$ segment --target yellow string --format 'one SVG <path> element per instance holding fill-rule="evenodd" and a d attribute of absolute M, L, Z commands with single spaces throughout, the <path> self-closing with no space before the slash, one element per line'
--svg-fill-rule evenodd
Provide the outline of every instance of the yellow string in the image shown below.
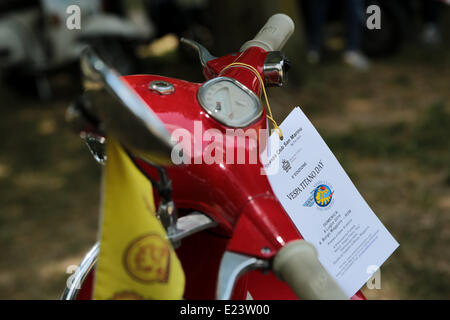
<path fill-rule="evenodd" d="M 259 73 L 256 68 L 248 64 L 243 63 L 239 62 L 234 62 L 221 69 L 223 70 L 219 73 L 223 73 L 228 68 L 236 66 L 245 67 L 249 69 L 256 75 L 260 82 L 264 95 L 268 112 L 267 118 L 271 121 L 273 125 L 275 130 L 277 130 L 280 139 L 283 139 L 283 134 L 277 123 L 273 117 L 265 88 L 264 83 Z"/>

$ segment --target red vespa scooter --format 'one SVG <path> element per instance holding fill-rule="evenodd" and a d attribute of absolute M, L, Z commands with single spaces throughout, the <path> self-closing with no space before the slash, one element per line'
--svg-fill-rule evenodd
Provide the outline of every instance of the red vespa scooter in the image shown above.
<path fill-rule="evenodd" d="M 136 164 L 153 183 L 159 216 L 181 260 L 186 277 L 185 299 L 346 299 L 345 295 L 319 262 L 315 248 L 303 239 L 275 196 L 265 175 L 261 174 L 262 165 L 260 160 L 244 164 L 233 161 L 240 151 L 250 154 L 253 148 L 265 145 L 267 137 L 245 135 L 250 128 L 257 132 L 268 128 L 268 117 L 259 100 L 265 91 L 264 86 L 281 86 L 285 81 L 289 63 L 280 51 L 293 31 L 294 25 L 289 16 L 278 14 L 271 17 L 254 39 L 245 43 L 239 51 L 219 58 L 214 57 L 201 45 L 193 41 L 181 39 L 198 51 L 206 82 L 196 83 L 154 75 L 135 75 L 122 77 L 109 67 L 91 50 L 84 53 L 81 64 L 87 82 L 85 95 L 68 110 L 69 118 L 78 121 L 83 120 L 83 135 L 98 159 L 103 159 L 98 148 L 104 140 L 101 130 L 115 135 L 130 152 Z M 62 299 L 91 299 L 93 276 L 99 248 L 97 243 L 85 257 L 63 294 Z M 202 133 L 211 130 L 235 142 L 236 131 L 230 136 L 231 129 L 244 134 L 244 144 L 235 143 L 233 148 L 219 146 L 223 161 L 206 164 L 201 158 L 214 141 L 205 141 Z M 180 131 L 194 138 L 184 142 L 184 149 L 176 150 L 174 138 Z M 183 159 L 182 164 L 174 165 L 174 156 Z M 352 299 L 366 299 L 359 291 Z"/>

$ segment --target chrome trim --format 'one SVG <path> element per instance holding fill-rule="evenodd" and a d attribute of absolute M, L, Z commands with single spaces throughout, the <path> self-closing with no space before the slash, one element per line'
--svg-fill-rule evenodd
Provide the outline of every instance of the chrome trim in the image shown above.
<path fill-rule="evenodd" d="M 81 132 L 80 135 L 81 137 L 85 142 L 91 154 L 98 164 L 105 165 L 106 163 L 107 158 L 106 153 L 106 138 L 100 135 L 94 133 L 86 132 Z"/>
<path fill-rule="evenodd" d="M 159 205 L 157 212 L 157 216 L 160 220 L 166 231 L 169 238 L 171 239 L 172 236 L 178 232 L 178 211 L 174 202 L 172 199 L 168 200 L 162 199 Z"/>
<path fill-rule="evenodd" d="M 197 98 L 202 108 L 212 117 L 217 121 L 222 124 L 229 127 L 234 128 L 244 128 L 251 124 L 255 122 L 262 116 L 263 110 L 260 99 L 258 97 L 255 93 L 235 79 L 228 77 L 220 76 L 222 77 L 217 77 L 205 82 L 199 89 L 197 93 Z M 239 126 L 233 126 L 227 123 L 216 118 L 214 113 L 206 108 L 206 102 L 204 99 L 205 92 L 209 87 L 217 82 L 221 82 L 222 81 L 227 81 L 232 83 L 247 93 L 256 104 L 258 109 L 258 113 L 254 116 L 250 120 L 240 124 Z"/>
<path fill-rule="evenodd" d="M 225 251 L 220 265 L 216 293 L 216 300 L 227 300 L 231 299 L 232 293 L 237 280 L 242 274 L 255 269 L 269 269 L 269 261 L 259 259 L 255 257 L 240 254 L 228 251 Z"/>
<path fill-rule="evenodd" d="M 188 215 L 178 218 L 177 223 L 177 228 L 176 232 L 169 237 L 172 242 L 177 242 L 191 235 L 206 229 L 211 228 L 217 226 L 217 223 L 212 219 L 206 215 L 199 212 L 193 212 Z"/>
<path fill-rule="evenodd" d="M 97 242 L 89 251 L 85 256 L 81 262 L 79 266 L 73 275 L 70 276 L 74 278 L 69 289 L 66 283 L 66 287 L 61 297 L 61 300 L 76 300 L 81 287 L 84 282 L 97 261 L 98 256 L 99 252 L 99 243 Z"/>
<path fill-rule="evenodd" d="M 265 82 L 266 86 L 281 86 L 287 82 L 287 71 L 289 67 L 289 63 L 288 63 L 284 54 L 279 51 L 272 51 L 267 54 L 266 59 L 264 65 L 264 72 Z"/>

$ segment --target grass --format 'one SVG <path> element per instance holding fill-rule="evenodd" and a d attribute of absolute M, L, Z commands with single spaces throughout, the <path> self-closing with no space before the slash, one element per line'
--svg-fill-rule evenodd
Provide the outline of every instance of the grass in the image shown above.
<path fill-rule="evenodd" d="M 49 103 L 36 102 L 36 100 L 13 92 L 2 90 L 2 96 L 0 112 L 0 133 L 3 138 L 0 142 L 0 246 L 4 258 L 0 259 L 0 299 L 23 298 L 41 299 L 58 297 L 64 287 L 67 264 L 77 264 L 89 245 L 95 241 L 98 216 L 97 206 L 99 183 L 99 169 L 89 156 L 87 151 L 79 138 L 69 130 L 64 120 L 64 110 L 71 98 L 62 96 Z"/>
<path fill-rule="evenodd" d="M 445 108 L 444 102 L 438 102 L 431 105 L 419 115 L 417 122 L 410 124 L 403 122 L 396 123 L 385 127 L 366 128 L 357 126 L 347 133 L 342 135 L 332 135 L 325 137 L 329 144 L 338 150 L 344 150 L 348 153 L 355 149 L 361 156 L 380 157 L 411 157 L 417 160 L 419 164 L 433 166 L 439 165 L 444 166 L 450 165 L 450 155 L 448 151 L 450 148 L 450 140 L 445 137 L 450 137 L 450 113 Z"/>

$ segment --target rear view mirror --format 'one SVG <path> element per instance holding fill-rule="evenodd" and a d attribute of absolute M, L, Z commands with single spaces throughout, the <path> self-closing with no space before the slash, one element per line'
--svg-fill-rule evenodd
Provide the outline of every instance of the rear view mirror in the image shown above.
<path fill-rule="evenodd" d="M 170 134 L 156 114 L 152 111 L 136 92 L 126 83 L 118 72 L 107 65 L 93 50 L 88 48 L 83 53 L 81 57 L 81 66 L 83 74 L 86 98 L 89 102 L 89 110 L 102 124 L 106 133 L 113 136 L 130 151 L 134 154 L 156 165 L 166 165 L 171 163 L 171 152 L 174 144 L 171 140 Z"/>

